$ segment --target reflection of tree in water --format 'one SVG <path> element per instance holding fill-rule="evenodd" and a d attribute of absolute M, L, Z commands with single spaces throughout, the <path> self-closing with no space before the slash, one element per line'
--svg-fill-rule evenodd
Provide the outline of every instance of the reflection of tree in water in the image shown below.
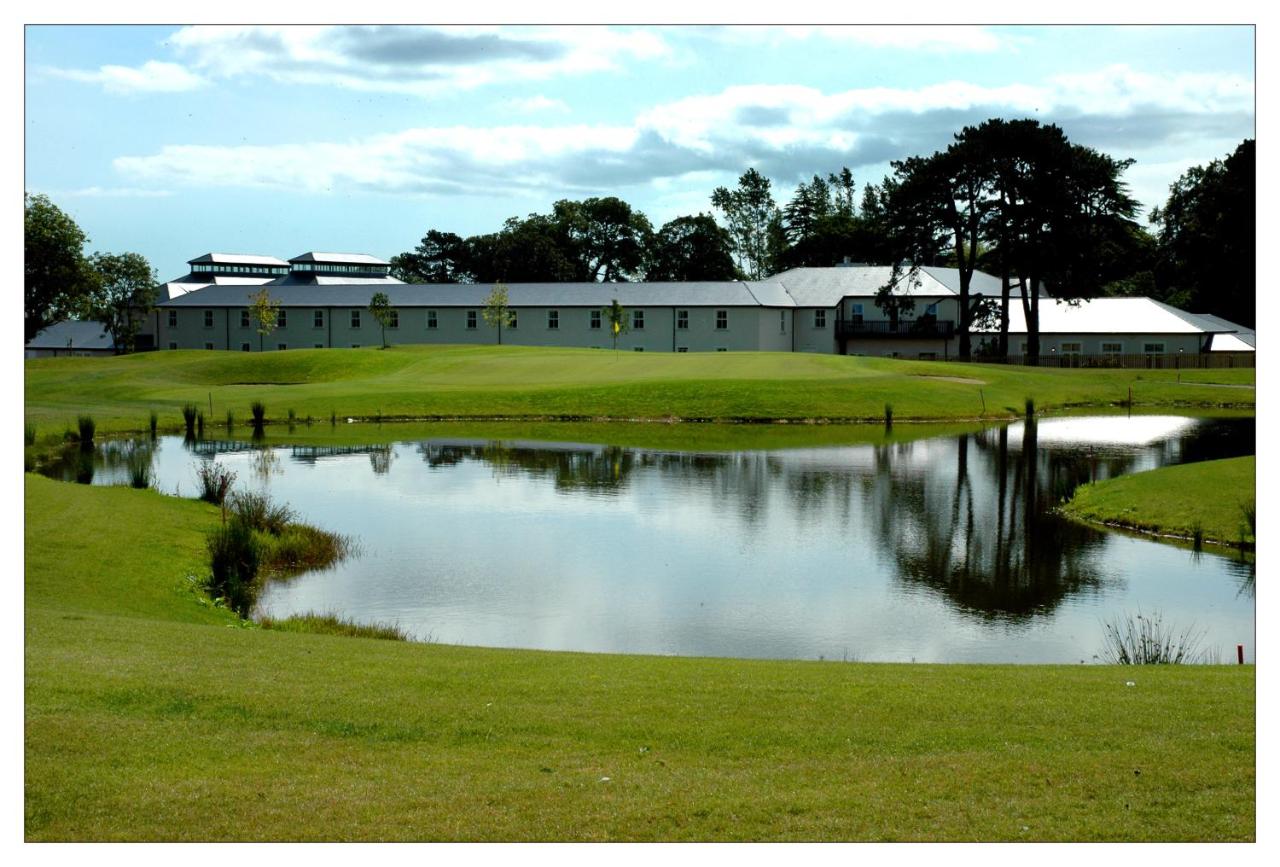
<path fill-rule="evenodd" d="M 273 448 L 266 447 L 255 448 L 251 463 L 252 472 L 265 483 L 271 476 L 281 474 L 283 470 L 280 459 Z"/>
<path fill-rule="evenodd" d="M 622 490 L 636 466 L 651 463 L 649 456 L 623 448 L 610 446 L 593 449 L 557 449 L 516 446 L 500 441 L 479 444 L 447 444 L 426 442 L 418 445 L 418 452 L 430 467 L 449 467 L 468 461 L 482 462 L 490 467 L 497 478 L 524 475 L 536 478 L 551 478 L 559 490 L 589 490 L 610 493 Z"/>
<path fill-rule="evenodd" d="M 389 445 L 372 448 L 369 452 L 370 465 L 374 473 L 381 475 L 389 472 L 394 456 L 393 448 Z"/>
<path fill-rule="evenodd" d="M 880 547 L 896 560 L 899 580 L 922 585 L 943 595 L 962 609 L 986 618 L 1020 620 L 1052 610 L 1068 596 L 1098 587 L 1102 579 L 1096 557 L 1105 540 L 1101 532 L 1054 517 L 1048 510 L 1091 471 L 1088 460 L 1056 460 L 1053 453 L 1037 449 L 1035 421 L 1026 425 L 1021 449 L 1010 448 L 1007 429 L 954 439 L 954 465 L 950 470 L 932 465 L 897 468 L 887 446 L 879 448 L 874 486 L 879 507 L 874 510 Z"/>

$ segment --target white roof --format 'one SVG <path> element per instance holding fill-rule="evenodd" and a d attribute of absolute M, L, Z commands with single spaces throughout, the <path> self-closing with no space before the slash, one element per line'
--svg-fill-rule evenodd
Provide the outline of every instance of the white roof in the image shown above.
<path fill-rule="evenodd" d="M 254 277 L 250 276 L 201 274 L 197 278 L 190 275 L 175 280 L 169 281 L 161 285 L 158 301 L 166 301 L 213 285 L 234 286 L 238 285 L 249 286 L 263 285 L 272 282 L 273 278 L 265 276 Z"/>
<path fill-rule="evenodd" d="M 325 252 L 309 251 L 292 258 L 291 263 L 353 264 L 366 265 L 389 265 L 388 261 L 366 254 L 358 253 Z"/>
<path fill-rule="evenodd" d="M 1098 298 L 1073 304 L 1048 298 L 1041 299 L 1039 306 L 1040 334 L 1083 334 L 1088 333 L 1111 334 L 1137 333 L 1150 334 L 1202 334 L 1220 330 L 1196 316 L 1147 297 L 1125 297 L 1121 298 Z M 1009 308 L 1009 332 L 1014 334 L 1027 332 L 1021 301 L 1011 301 Z"/>
<path fill-rule="evenodd" d="M 289 263 L 275 257 L 250 254 L 234 254 L 211 252 L 187 261 L 191 264 L 218 264 L 241 265 L 253 265 L 279 267 L 287 267 Z"/>

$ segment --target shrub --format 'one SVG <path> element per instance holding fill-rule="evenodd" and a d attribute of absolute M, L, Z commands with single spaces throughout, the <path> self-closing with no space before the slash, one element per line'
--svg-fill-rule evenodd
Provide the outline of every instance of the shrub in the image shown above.
<path fill-rule="evenodd" d="M 270 564 L 272 568 L 287 573 L 291 573 L 328 567 L 347 557 L 351 549 L 350 540 L 346 537 L 328 532 L 305 524 L 288 524 L 279 534 L 264 536 L 262 540 L 263 548 L 263 561 Z"/>
<path fill-rule="evenodd" d="M 35 424 L 29 422 L 25 422 L 24 439 L 25 445 L 30 446 L 35 443 L 37 429 Z"/>
<path fill-rule="evenodd" d="M 221 506 L 225 503 L 236 474 L 222 465 L 215 462 L 198 465 L 197 470 L 198 485 L 200 492 L 199 499 Z"/>
<path fill-rule="evenodd" d="M 193 438 L 195 434 L 195 423 L 197 415 L 199 411 L 197 406 L 193 404 L 185 404 L 182 409 L 182 413 L 185 425 L 186 435 L 189 438 Z"/>
<path fill-rule="evenodd" d="M 79 441 L 82 448 L 91 448 L 93 444 L 96 427 L 96 425 L 92 417 L 87 415 L 81 415 L 77 418 Z"/>
<path fill-rule="evenodd" d="M 208 592 L 216 599 L 221 599 L 242 618 L 250 614 L 256 599 L 258 583 L 257 579 L 261 556 L 261 547 L 251 527 L 239 520 L 233 520 L 224 526 L 217 527 L 210 533 L 207 542 L 210 557 L 211 575 L 208 585 Z"/>
<path fill-rule="evenodd" d="M 293 511 L 286 505 L 275 505 L 268 495 L 244 491 L 233 494 L 229 499 L 228 504 L 233 515 L 255 530 L 279 536 L 295 518 Z"/>
<path fill-rule="evenodd" d="M 259 401 L 254 401 L 251 405 L 252 424 L 256 428 L 261 428 L 265 421 L 265 405 Z"/>
<path fill-rule="evenodd" d="M 1146 616 L 1139 611 L 1136 615 L 1120 616 L 1105 624 L 1105 645 L 1099 656 L 1104 663 L 1130 665 L 1161 664 L 1187 664 L 1201 661 L 1205 654 L 1198 648 L 1206 632 L 1195 632 L 1194 625 L 1178 633 L 1164 625 L 1159 612 Z"/>

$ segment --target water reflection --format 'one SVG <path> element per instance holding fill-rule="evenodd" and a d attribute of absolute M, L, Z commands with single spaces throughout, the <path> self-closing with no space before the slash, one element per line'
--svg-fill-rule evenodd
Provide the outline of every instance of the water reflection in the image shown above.
<path fill-rule="evenodd" d="M 1253 420 L 1054 419 L 905 442 L 773 451 L 689 452 L 514 440 L 441 439 L 395 444 L 313 446 L 166 438 L 157 443 L 152 457 L 160 489 L 182 488 L 195 461 L 220 460 L 239 472 L 241 480 L 291 504 L 308 520 L 357 537 L 366 556 L 270 590 L 263 602 L 271 613 L 334 608 L 358 619 L 386 619 L 447 642 L 567 649 L 748 656 L 1015 661 L 1080 661 L 1097 652 L 1098 623 L 1118 611 L 1161 608 L 1170 622 L 1196 621 L 1212 628 L 1224 644 L 1252 642 L 1254 564 L 1098 531 L 1056 518 L 1051 509 L 1082 483 L 1173 463 L 1253 453 Z M 103 484 L 123 481 L 130 445 L 103 444 L 87 468 L 78 459 L 50 472 Z"/>

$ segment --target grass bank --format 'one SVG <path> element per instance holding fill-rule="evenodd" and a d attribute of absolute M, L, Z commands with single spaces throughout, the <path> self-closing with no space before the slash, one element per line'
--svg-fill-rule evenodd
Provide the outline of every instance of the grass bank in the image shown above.
<path fill-rule="evenodd" d="M 205 568 L 204 534 L 220 519 L 214 506 L 123 488 L 89 488 L 27 475 L 25 485 L 25 835 L 28 840 L 354 839 L 633 840 L 1249 840 L 1255 837 L 1255 683 L 1253 667 L 1172 667 L 893 665 L 637 657 L 479 649 L 248 628 L 191 589 Z"/>
<path fill-rule="evenodd" d="M 444 346 L 346 350 L 295 350 L 271 353 L 168 351 L 112 358 L 56 358 L 25 361 L 25 414 L 38 439 L 60 438 L 81 413 L 93 416 L 101 432 L 146 430 L 150 410 L 158 411 L 162 430 L 181 428 L 181 408 L 190 402 L 206 413 L 206 424 L 221 424 L 229 410 L 243 423 L 254 400 L 265 403 L 270 422 L 283 423 L 292 409 L 297 419 L 364 418 L 791 420 L 879 421 L 890 403 L 896 421 L 1010 418 L 1021 414 L 1029 397 L 1040 411 L 1123 406 L 1131 397 L 1136 408 L 1254 408 L 1254 370 L 1139 371 L 1038 368 L 923 362 L 794 353 L 633 353 L 578 349 Z"/>
<path fill-rule="evenodd" d="M 1177 539 L 1229 546 L 1252 548 L 1255 542 L 1254 522 L 1256 465 L 1255 456 L 1249 456 L 1166 467 L 1084 485 L 1076 489 L 1074 497 L 1060 509 L 1066 515 L 1085 521 L 1110 525 Z"/>

